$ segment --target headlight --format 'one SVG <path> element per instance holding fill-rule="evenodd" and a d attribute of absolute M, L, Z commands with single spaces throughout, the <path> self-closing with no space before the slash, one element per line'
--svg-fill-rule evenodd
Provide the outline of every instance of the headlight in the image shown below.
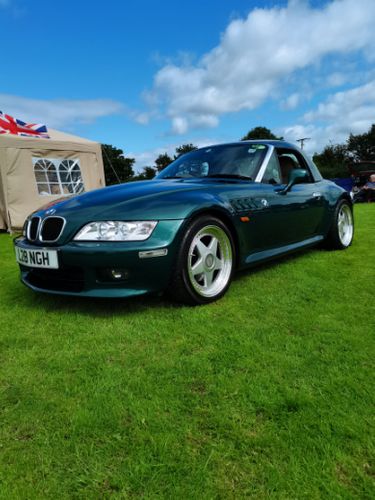
<path fill-rule="evenodd" d="M 142 241 L 149 238 L 157 224 L 157 221 L 134 221 L 129 222 L 117 221 L 102 221 L 98 222 L 93 222 L 86 225 L 78 232 L 74 238 L 74 240 L 85 241 Z"/>

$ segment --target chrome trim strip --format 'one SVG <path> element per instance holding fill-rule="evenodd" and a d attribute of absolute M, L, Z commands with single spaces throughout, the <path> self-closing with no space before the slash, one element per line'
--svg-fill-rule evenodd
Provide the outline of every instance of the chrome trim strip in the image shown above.
<path fill-rule="evenodd" d="M 262 179 L 271 157 L 273 152 L 274 152 L 275 148 L 273 145 L 268 145 L 268 149 L 269 148 L 256 177 L 254 181 L 255 182 L 261 182 Z"/>
<path fill-rule="evenodd" d="M 40 228 L 42 218 L 38 216 L 33 216 L 28 222 L 26 230 L 26 237 L 28 241 L 34 242 L 38 239 Z M 36 236 L 33 240 L 30 236 L 30 230 L 33 218 L 34 219 L 39 219 L 38 224 L 36 230 Z"/>
<path fill-rule="evenodd" d="M 52 243 L 57 242 L 60 237 L 64 229 L 66 224 L 66 220 L 64 217 L 52 215 L 43 219 L 40 225 L 39 232 L 39 239 L 41 242 Z M 58 218 L 63 220 L 63 224 L 60 232 L 57 238 L 53 240 L 46 240 L 42 238 L 42 232 L 44 224 L 46 220 L 50 219 L 51 218 Z"/>

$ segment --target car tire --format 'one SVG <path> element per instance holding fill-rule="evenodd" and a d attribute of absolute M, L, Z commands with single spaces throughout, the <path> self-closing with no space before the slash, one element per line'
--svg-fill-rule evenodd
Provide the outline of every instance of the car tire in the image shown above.
<path fill-rule="evenodd" d="M 335 209 L 333 217 L 333 221 L 325 242 L 328 249 L 338 249 L 340 250 L 348 248 L 352 243 L 354 232 L 354 223 L 352 205 L 346 200 L 340 200 Z"/>
<path fill-rule="evenodd" d="M 168 291 L 169 296 L 176 301 L 191 305 L 207 304 L 221 298 L 226 292 L 230 285 L 234 269 L 235 256 L 233 240 L 230 232 L 222 221 L 212 216 L 203 216 L 190 222 L 179 249 L 171 282 Z"/>

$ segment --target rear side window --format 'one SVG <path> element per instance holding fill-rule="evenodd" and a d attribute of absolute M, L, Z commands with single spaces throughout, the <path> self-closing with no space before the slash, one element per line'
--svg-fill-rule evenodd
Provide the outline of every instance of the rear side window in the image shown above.
<path fill-rule="evenodd" d="M 279 162 L 280 167 L 281 181 L 283 183 L 287 183 L 290 170 L 295 169 L 302 169 L 307 171 L 309 175 L 309 180 L 306 182 L 313 182 L 313 178 L 310 169 L 308 165 L 301 155 L 297 151 L 277 148 L 277 154 Z"/>

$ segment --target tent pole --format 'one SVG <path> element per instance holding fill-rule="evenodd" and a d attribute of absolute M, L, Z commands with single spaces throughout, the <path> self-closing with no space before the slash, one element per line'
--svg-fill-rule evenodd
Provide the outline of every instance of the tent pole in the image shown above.
<path fill-rule="evenodd" d="M 104 145 L 102 145 L 102 151 L 103 151 L 114 174 L 116 178 L 118 183 L 119 183 L 120 185 L 121 181 L 114 167 L 113 166 L 111 161 L 105 149 Z"/>

